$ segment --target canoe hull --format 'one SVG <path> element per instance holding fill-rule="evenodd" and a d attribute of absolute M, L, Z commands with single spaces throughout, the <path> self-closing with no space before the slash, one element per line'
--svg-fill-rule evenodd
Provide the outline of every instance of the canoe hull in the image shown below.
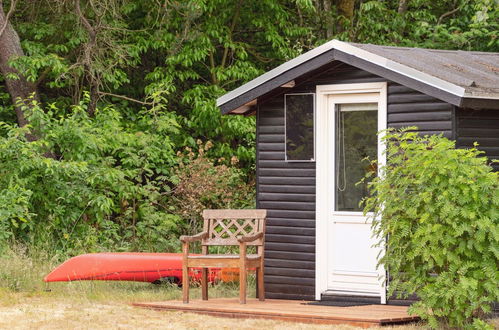
<path fill-rule="evenodd" d="M 176 253 L 126 253 L 96 253 L 80 255 L 72 258 L 68 260 L 56 268 L 44 278 L 45 282 L 69 281 L 84 280 L 108 280 L 121 281 L 158 282 L 162 280 L 166 280 L 176 283 L 181 283 L 182 277 L 182 254 Z M 192 280 L 200 281 L 201 277 L 201 269 L 191 269 L 189 276 Z M 218 279 L 219 269 L 210 269 L 208 277 L 208 281 L 212 282 Z"/>

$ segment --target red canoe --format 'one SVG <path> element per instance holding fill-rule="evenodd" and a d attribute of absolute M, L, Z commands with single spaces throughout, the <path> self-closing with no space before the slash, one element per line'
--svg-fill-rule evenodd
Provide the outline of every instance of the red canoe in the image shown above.
<path fill-rule="evenodd" d="M 176 253 L 93 253 L 76 256 L 70 259 L 59 266 L 44 278 L 44 282 L 86 280 L 111 280 L 124 281 L 157 282 L 164 280 L 176 283 L 181 283 L 182 279 L 182 254 Z M 201 277 L 201 273 L 200 269 L 194 269 L 190 271 L 189 277 L 200 282 Z M 219 270 L 213 268 L 209 273 L 209 281 L 212 282 L 218 277 Z"/>

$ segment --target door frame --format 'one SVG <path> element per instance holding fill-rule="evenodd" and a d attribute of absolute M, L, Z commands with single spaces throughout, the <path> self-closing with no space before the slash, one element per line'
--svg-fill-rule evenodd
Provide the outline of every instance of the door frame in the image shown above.
<path fill-rule="evenodd" d="M 334 209 L 333 201 L 334 193 L 334 139 L 335 135 L 334 126 L 334 110 L 329 109 L 329 97 L 333 95 L 340 95 L 374 93 L 379 94 L 378 101 L 378 131 L 386 130 L 387 126 L 387 82 L 344 84 L 322 85 L 316 86 L 316 203 L 316 261 L 315 284 L 315 299 L 320 301 L 322 293 L 328 290 L 328 249 L 329 243 L 328 222 Z M 385 269 L 378 267 L 378 274 L 380 281 L 380 291 L 381 303 L 386 303 Z M 378 138 L 378 160 L 381 166 L 386 163 L 385 146 L 381 142 L 381 134 Z"/>

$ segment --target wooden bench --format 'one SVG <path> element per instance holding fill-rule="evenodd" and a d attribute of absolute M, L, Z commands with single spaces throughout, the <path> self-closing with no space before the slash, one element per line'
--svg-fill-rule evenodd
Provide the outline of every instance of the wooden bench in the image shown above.
<path fill-rule="evenodd" d="M 224 267 L 239 268 L 240 289 L 239 300 L 241 304 L 246 304 L 247 271 L 251 268 L 256 268 L 257 286 L 257 296 L 262 302 L 265 296 L 263 276 L 264 270 L 264 243 L 266 210 L 203 210 L 203 216 L 204 222 L 203 231 L 193 236 L 181 236 L 183 255 L 183 275 L 182 282 L 184 303 L 189 303 L 189 284 L 188 269 L 192 267 L 202 268 L 201 284 L 202 288 L 202 300 L 208 300 L 208 268 L 219 268 Z M 209 254 L 209 246 L 239 246 L 239 254 Z M 202 255 L 189 255 L 189 243 L 201 240 Z M 247 246 L 256 246 L 256 254 L 247 254 Z"/>

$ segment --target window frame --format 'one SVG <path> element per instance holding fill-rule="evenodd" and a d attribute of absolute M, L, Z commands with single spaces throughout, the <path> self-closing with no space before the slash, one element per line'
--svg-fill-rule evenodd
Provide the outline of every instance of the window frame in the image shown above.
<path fill-rule="evenodd" d="M 284 96 L 284 138 L 285 136 L 284 145 L 284 150 L 285 162 L 290 162 L 290 163 L 294 162 L 311 163 L 316 162 L 316 103 L 316 92 L 297 92 L 295 93 L 285 93 Z M 313 115 L 313 157 L 308 160 L 303 159 L 303 160 L 288 159 L 287 148 L 287 95 L 291 96 L 302 95 L 312 95 L 313 99 L 313 107 L 312 111 Z"/>

